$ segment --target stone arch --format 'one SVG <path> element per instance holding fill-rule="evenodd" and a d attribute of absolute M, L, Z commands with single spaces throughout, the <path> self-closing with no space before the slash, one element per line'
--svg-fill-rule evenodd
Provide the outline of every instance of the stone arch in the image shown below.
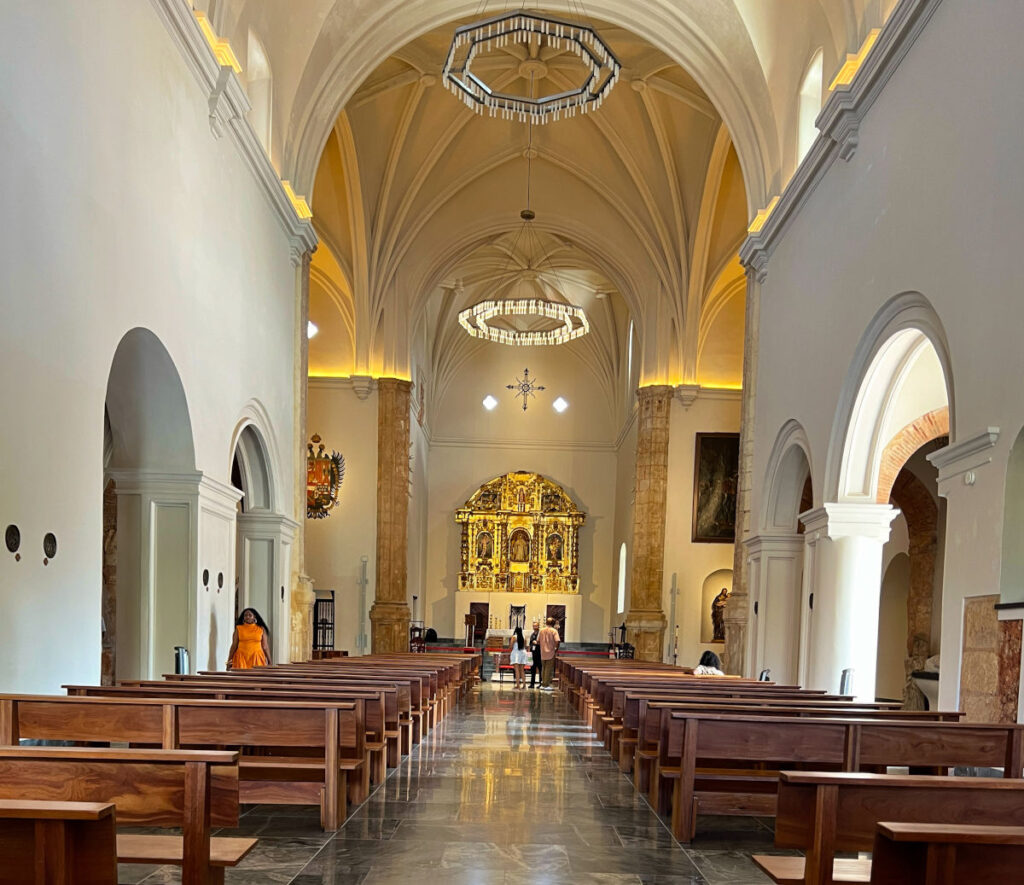
<path fill-rule="evenodd" d="M 928 300 L 918 292 L 906 292 L 891 299 L 876 313 L 858 345 L 840 395 L 832 429 L 825 471 L 824 500 L 868 503 L 878 500 L 879 477 L 886 444 L 904 427 L 929 412 L 948 408 L 948 427 L 955 428 L 954 384 L 949 348 L 942 324 Z"/>
<path fill-rule="evenodd" d="M 760 523 L 762 532 L 783 533 L 793 533 L 798 531 L 799 515 L 803 508 L 805 487 L 808 478 L 812 475 L 810 445 L 802 424 L 791 418 L 780 430 L 770 455 L 764 483 L 764 494 Z"/>
<path fill-rule="evenodd" d="M 148 329 L 137 327 L 126 333 L 116 348 L 108 378 L 105 404 L 111 431 L 111 451 L 109 467 L 120 469 L 144 469 L 171 472 L 195 469 L 195 453 L 191 421 L 185 392 L 174 361 L 158 337 Z"/>
<path fill-rule="evenodd" d="M 882 452 L 876 501 L 880 503 L 888 502 L 898 475 L 911 456 L 923 445 L 941 437 L 949 435 L 949 407 L 945 406 L 939 409 L 926 413 L 901 429 L 886 445 Z"/>
<path fill-rule="evenodd" d="M 252 510 L 279 511 L 283 505 L 283 497 L 279 484 L 280 469 L 278 451 L 268 414 L 259 400 L 252 400 L 245 406 L 233 432 L 231 446 L 231 457 L 233 461 L 237 459 L 242 481 L 241 490 L 246 493 L 242 500 L 242 509 L 247 512 Z"/>

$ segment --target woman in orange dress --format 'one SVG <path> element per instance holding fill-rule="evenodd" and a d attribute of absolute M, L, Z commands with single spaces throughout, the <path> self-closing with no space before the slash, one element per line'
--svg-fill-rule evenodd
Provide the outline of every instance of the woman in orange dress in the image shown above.
<path fill-rule="evenodd" d="M 227 664 L 228 669 L 245 669 L 269 665 L 270 659 L 268 638 L 269 630 L 259 613 L 254 608 L 245 608 L 238 617 Z"/>

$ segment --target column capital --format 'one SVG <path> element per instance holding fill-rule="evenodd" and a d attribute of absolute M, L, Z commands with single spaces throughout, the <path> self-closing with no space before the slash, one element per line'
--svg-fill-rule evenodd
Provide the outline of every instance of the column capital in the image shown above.
<path fill-rule="evenodd" d="M 940 496 L 945 497 L 956 487 L 954 480 L 961 478 L 963 486 L 972 486 L 976 481 L 975 471 L 992 462 L 992 451 L 998 441 L 1001 432 L 999 427 L 991 426 L 971 437 L 946 446 L 927 456 L 927 460 L 938 469 L 938 484 Z"/>
<path fill-rule="evenodd" d="M 792 552 L 803 549 L 805 542 L 805 536 L 800 533 L 789 533 L 785 534 L 762 534 L 749 537 L 741 542 L 749 558 L 763 553 L 784 552 Z"/>
<path fill-rule="evenodd" d="M 806 534 L 810 540 L 817 540 L 823 537 L 834 539 L 859 537 L 885 543 L 889 539 L 891 523 L 900 511 L 889 504 L 850 502 L 825 503 L 822 507 L 801 513 L 799 518 L 804 523 Z"/>
<path fill-rule="evenodd" d="M 656 399 L 660 397 L 669 401 L 674 394 L 676 389 L 674 386 L 666 384 L 653 384 L 639 387 L 637 391 L 638 398 L 642 401 Z"/>

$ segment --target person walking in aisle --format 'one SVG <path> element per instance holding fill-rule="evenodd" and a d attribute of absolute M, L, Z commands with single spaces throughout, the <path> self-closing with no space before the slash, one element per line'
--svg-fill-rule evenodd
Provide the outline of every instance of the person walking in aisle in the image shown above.
<path fill-rule="evenodd" d="M 542 665 L 542 691 L 553 691 L 551 684 L 553 678 L 555 657 L 560 643 L 560 637 L 558 632 L 555 628 L 555 618 L 548 617 L 544 628 L 539 631 L 538 640 L 540 646 Z"/>
<path fill-rule="evenodd" d="M 529 639 L 529 647 L 532 657 L 532 665 L 530 669 L 530 689 L 536 688 L 536 682 L 540 680 L 542 665 L 540 647 L 538 639 L 540 628 L 540 621 L 535 619 L 532 624 L 532 632 Z"/>
<path fill-rule="evenodd" d="M 514 669 L 514 690 L 525 689 L 525 666 L 530 657 L 526 647 L 526 643 L 521 627 L 517 626 L 511 639 L 509 647 L 510 655 L 510 662 Z"/>

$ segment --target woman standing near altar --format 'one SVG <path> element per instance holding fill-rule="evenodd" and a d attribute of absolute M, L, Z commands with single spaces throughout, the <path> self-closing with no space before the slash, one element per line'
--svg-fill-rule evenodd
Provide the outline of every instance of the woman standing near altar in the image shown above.
<path fill-rule="evenodd" d="M 510 653 L 510 662 L 514 669 L 514 689 L 521 689 L 525 687 L 525 666 L 530 660 L 530 654 L 526 647 L 526 642 L 521 627 L 517 626 L 511 639 L 509 647 Z"/>

